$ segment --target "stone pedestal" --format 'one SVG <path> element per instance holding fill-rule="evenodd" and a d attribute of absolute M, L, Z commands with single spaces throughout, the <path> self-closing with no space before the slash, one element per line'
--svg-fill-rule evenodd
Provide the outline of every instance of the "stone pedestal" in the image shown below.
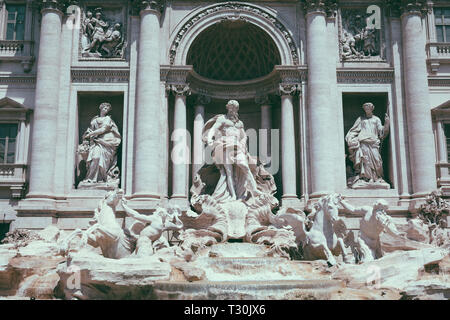
<path fill-rule="evenodd" d="M 54 173 L 56 153 L 55 142 L 57 139 L 57 120 L 58 108 L 60 45 L 61 41 L 62 19 L 62 12 L 48 3 L 43 3 L 42 14 L 39 51 L 39 58 L 37 66 L 36 89 L 34 116 L 32 128 L 31 145 L 32 147 L 30 169 L 29 192 L 26 198 L 54 198 Z"/>
<path fill-rule="evenodd" d="M 135 151 L 134 156 L 133 185 L 133 198 L 150 199 L 160 199 L 159 185 L 161 172 L 160 167 L 161 155 L 158 153 L 161 148 L 161 144 L 166 142 L 161 140 L 162 130 L 160 123 L 160 110 L 161 106 L 160 91 L 160 22 L 160 11 L 151 4 L 141 7 L 140 16 L 140 30 L 137 69 L 136 98 L 134 147 Z"/>
<path fill-rule="evenodd" d="M 406 112 L 407 116 L 408 130 L 412 185 L 414 198 L 422 198 L 436 188 L 435 153 L 435 149 L 430 108 L 425 49 L 425 38 L 421 14 L 418 8 L 411 6 L 401 15 L 403 43 L 403 54 Z"/>

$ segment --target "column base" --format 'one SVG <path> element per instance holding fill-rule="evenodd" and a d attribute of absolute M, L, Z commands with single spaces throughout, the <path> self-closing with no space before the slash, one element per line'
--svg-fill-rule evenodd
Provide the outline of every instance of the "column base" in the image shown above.
<path fill-rule="evenodd" d="M 55 195 L 50 193 L 46 194 L 42 193 L 37 193 L 37 192 L 35 193 L 28 193 L 25 198 L 27 199 L 44 200 L 55 200 L 56 198 L 56 196 Z"/>
<path fill-rule="evenodd" d="M 133 193 L 130 199 L 143 200 L 159 200 L 161 199 L 161 195 L 159 194 L 149 193 L 143 192 L 139 192 L 137 193 Z"/>
<path fill-rule="evenodd" d="M 185 210 L 189 209 L 190 205 L 188 198 L 186 195 L 172 195 L 172 196 L 169 201 L 169 205 L 175 205 L 180 207 L 180 209 L 184 211 Z"/>
<path fill-rule="evenodd" d="M 18 206 L 16 210 L 18 214 L 24 213 L 27 214 L 49 214 L 51 215 L 57 213 L 57 203 L 55 199 L 49 198 L 45 198 L 41 197 L 31 198 L 27 198 L 20 201 Z"/>
<path fill-rule="evenodd" d="M 328 195 L 335 192 L 330 191 L 316 191 L 318 192 L 311 193 L 309 196 L 309 198 L 313 199 L 320 198 L 324 196 Z"/>
<path fill-rule="evenodd" d="M 300 199 L 295 195 L 283 195 L 281 199 L 281 206 L 284 207 L 297 209 L 301 209 L 302 207 L 302 203 Z"/>
<path fill-rule="evenodd" d="M 412 194 L 411 197 L 413 199 L 425 199 L 433 190 L 428 191 L 430 192 L 421 192 Z"/>

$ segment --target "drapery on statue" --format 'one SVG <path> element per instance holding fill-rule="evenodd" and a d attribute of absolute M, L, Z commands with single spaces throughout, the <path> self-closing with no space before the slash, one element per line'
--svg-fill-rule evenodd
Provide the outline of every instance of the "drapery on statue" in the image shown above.
<path fill-rule="evenodd" d="M 375 188 L 390 189 L 390 185 L 383 180 L 383 163 L 380 152 L 380 145 L 382 140 L 388 136 L 390 120 L 387 114 L 385 116 L 385 123 L 383 127 L 380 119 L 373 114 L 374 106 L 372 103 L 366 103 L 362 106 L 366 114 L 358 118 L 347 134 L 345 138 L 348 145 L 349 154 L 349 158 L 353 164 L 354 176 L 348 179 L 348 185 L 352 188 Z"/>
<path fill-rule="evenodd" d="M 203 131 L 203 141 L 212 148 L 212 157 L 214 162 L 220 173 L 220 178 L 216 186 L 212 196 L 219 202 L 230 200 L 246 199 L 249 193 L 255 197 L 263 194 L 258 189 L 256 181 L 250 168 L 251 165 L 256 166 L 256 159 L 251 157 L 247 149 L 247 138 L 242 121 L 240 121 L 238 116 L 239 104 L 236 100 L 230 100 L 226 106 L 228 113 L 225 115 L 218 115 L 214 117 L 205 124 Z"/>
<path fill-rule="evenodd" d="M 111 104 L 105 102 L 100 105 L 100 115 L 93 118 L 89 127 L 83 135 L 83 143 L 78 147 L 78 152 L 86 162 L 86 167 L 87 171 L 86 176 L 78 187 L 101 183 L 107 183 L 117 187 L 119 183 L 119 170 L 117 166 L 117 150 L 121 142 L 121 136 L 117 126 L 108 113 L 112 110 Z"/>

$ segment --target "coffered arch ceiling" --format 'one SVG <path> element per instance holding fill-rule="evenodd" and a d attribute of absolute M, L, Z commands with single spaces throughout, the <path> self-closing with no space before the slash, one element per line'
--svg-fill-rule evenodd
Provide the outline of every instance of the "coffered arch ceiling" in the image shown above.
<path fill-rule="evenodd" d="M 270 36 L 256 25 L 240 20 L 236 21 L 225 21 L 214 24 L 202 32 L 194 41 L 189 49 L 187 57 L 187 64 L 193 65 L 194 71 L 205 78 L 216 80 L 229 81 L 244 81 L 262 77 L 267 75 L 273 71 L 275 65 L 281 64 L 281 58 L 277 46 Z"/>

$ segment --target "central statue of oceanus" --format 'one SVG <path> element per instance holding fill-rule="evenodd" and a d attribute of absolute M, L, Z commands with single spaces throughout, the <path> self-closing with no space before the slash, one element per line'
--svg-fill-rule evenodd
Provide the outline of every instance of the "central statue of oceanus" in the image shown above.
<path fill-rule="evenodd" d="M 188 226 L 193 226 L 183 234 L 185 246 L 197 247 L 226 241 L 230 239 L 240 239 L 254 243 L 264 243 L 272 245 L 272 249 L 279 255 L 286 255 L 286 250 L 281 250 L 295 247 L 295 237 L 292 231 L 284 229 L 275 228 L 271 223 L 272 212 L 278 205 L 278 201 L 274 196 L 276 192 L 276 188 L 273 176 L 265 170 L 264 166 L 254 157 L 249 152 L 247 146 L 247 136 L 244 130 L 243 122 L 238 119 L 239 103 L 235 100 L 231 100 L 226 104 L 227 114 L 217 115 L 208 121 L 203 128 L 203 140 L 211 154 L 213 164 L 207 164 L 200 169 L 194 178 L 191 190 L 191 204 L 199 216 L 192 215 L 182 221 Z"/>
<path fill-rule="evenodd" d="M 254 169 L 252 173 L 251 167 L 256 168 L 257 161 L 249 153 L 247 147 L 247 136 L 244 130 L 244 126 L 238 116 L 239 104 L 236 100 L 230 100 L 226 106 L 228 113 L 225 115 L 217 115 L 207 122 L 203 130 L 203 141 L 212 149 L 212 158 L 216 167 L 220 173 L 220 178 L 216 185 L 213 196 L 217 201 L 222 202 L 232 200 L 247 199 L 248 196 L 259 196 L 265 192 L 259 190 L 256 181 L 256 173 Z"/>

